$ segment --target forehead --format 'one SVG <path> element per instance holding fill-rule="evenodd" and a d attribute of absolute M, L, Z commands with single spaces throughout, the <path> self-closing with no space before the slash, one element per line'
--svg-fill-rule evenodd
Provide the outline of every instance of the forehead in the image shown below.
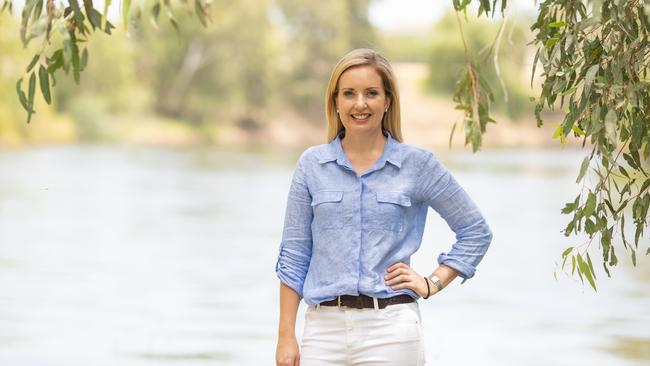
<path fill-rule="evenodd" d="M 367 65 L 362 65 L 349 68 L 340 75 L 339 82 L 339 88 L 342 89 L 346 88 L 359 89 L 364 89 L 373 87 L 382 88 L 383 85 L 381 76 L 373 66 Z"/>

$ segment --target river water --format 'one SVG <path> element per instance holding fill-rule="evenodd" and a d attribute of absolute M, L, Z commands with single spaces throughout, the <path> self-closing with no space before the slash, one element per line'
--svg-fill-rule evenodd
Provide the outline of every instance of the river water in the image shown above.
<path fill-rule="evenodd" d="M 103 146 L 63 146 L 0 151 L 0 365 L 77 366 L 106 365 L 274 365 L 278 307 L 278 282 L 274 271 L 291 173 L 299 152 L 249 152 L 206 149 L 119 148 Z M 427 365 L 474 365 L 607 366 L 650 365 L 650 265 L 642 252 L 636 269 L 619 250 L 621 262 L 608 280 L 596 259 L 598 292 L 559 271 L 556 281 L 553 274 L 563 248 L 581 241 L 564 237 L 560 231 L 569 219 L 559 211 L 580 189 L 574 182 L 582 156 L 580 151 L 530 150 L 488 150 L 475 155 L 457 150 L 436 152 L 483 211 L 494 232 L 493 244 L 474 277 L 461 286 L 459 279 L 431 299 L 420 302 L 425 334 Z M 414 268 L 424 274 L 433 270 L 437 254 L 448 249 L 455 238 L 442 219 L 430 210 L 422 247 L 411 260 Z M 301 304 L 296 334 L 301 335 L 305 305 Z M 596 242 L 591 256 L 598 259 Z"/>

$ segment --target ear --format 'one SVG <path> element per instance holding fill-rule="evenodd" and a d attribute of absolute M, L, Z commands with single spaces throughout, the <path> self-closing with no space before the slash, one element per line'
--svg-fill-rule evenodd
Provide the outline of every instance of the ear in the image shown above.
<path fill-rule="evenodd" d="M 388 95 L 386 98 L 385 108 L 383 109 L 387 110 L 390 107 L 391 103 L 391 99 Z"/>

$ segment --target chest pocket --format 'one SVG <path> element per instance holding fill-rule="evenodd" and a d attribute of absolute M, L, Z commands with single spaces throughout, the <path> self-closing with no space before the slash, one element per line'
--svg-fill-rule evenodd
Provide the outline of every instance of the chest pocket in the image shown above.
<path fill-rule="evenodd" d="M 343 191 L 331 190 L 325 190 L 314 193 L 311 204 L 313 210 L 314 220 L 314 225 L 323 229 L 331 229 L 343 227 L 342 213 L 343 215 Z"/>
<path fill-rule="evenodd" d="M 371 202 L 372 207 L 371 209 L 372 215 L 370 225 L 374 229 L 400 232 L 404 230 L 407 208 L 411 207 L 411 200 L 408 194 L 404 192 L 394 191 L 381 191 L 376 193 L 376 201 Z"/>

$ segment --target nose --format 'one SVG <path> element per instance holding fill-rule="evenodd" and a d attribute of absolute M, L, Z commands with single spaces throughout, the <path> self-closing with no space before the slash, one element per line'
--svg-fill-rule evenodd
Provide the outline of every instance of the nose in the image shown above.
<path fill-rule="evenodd" d="M 365 97 L 363 93 L 358 93 L 357 96 L 355 103 L 355 107 L 359 109 L 364 109 L 366 106 L 367 105 Z"/>

